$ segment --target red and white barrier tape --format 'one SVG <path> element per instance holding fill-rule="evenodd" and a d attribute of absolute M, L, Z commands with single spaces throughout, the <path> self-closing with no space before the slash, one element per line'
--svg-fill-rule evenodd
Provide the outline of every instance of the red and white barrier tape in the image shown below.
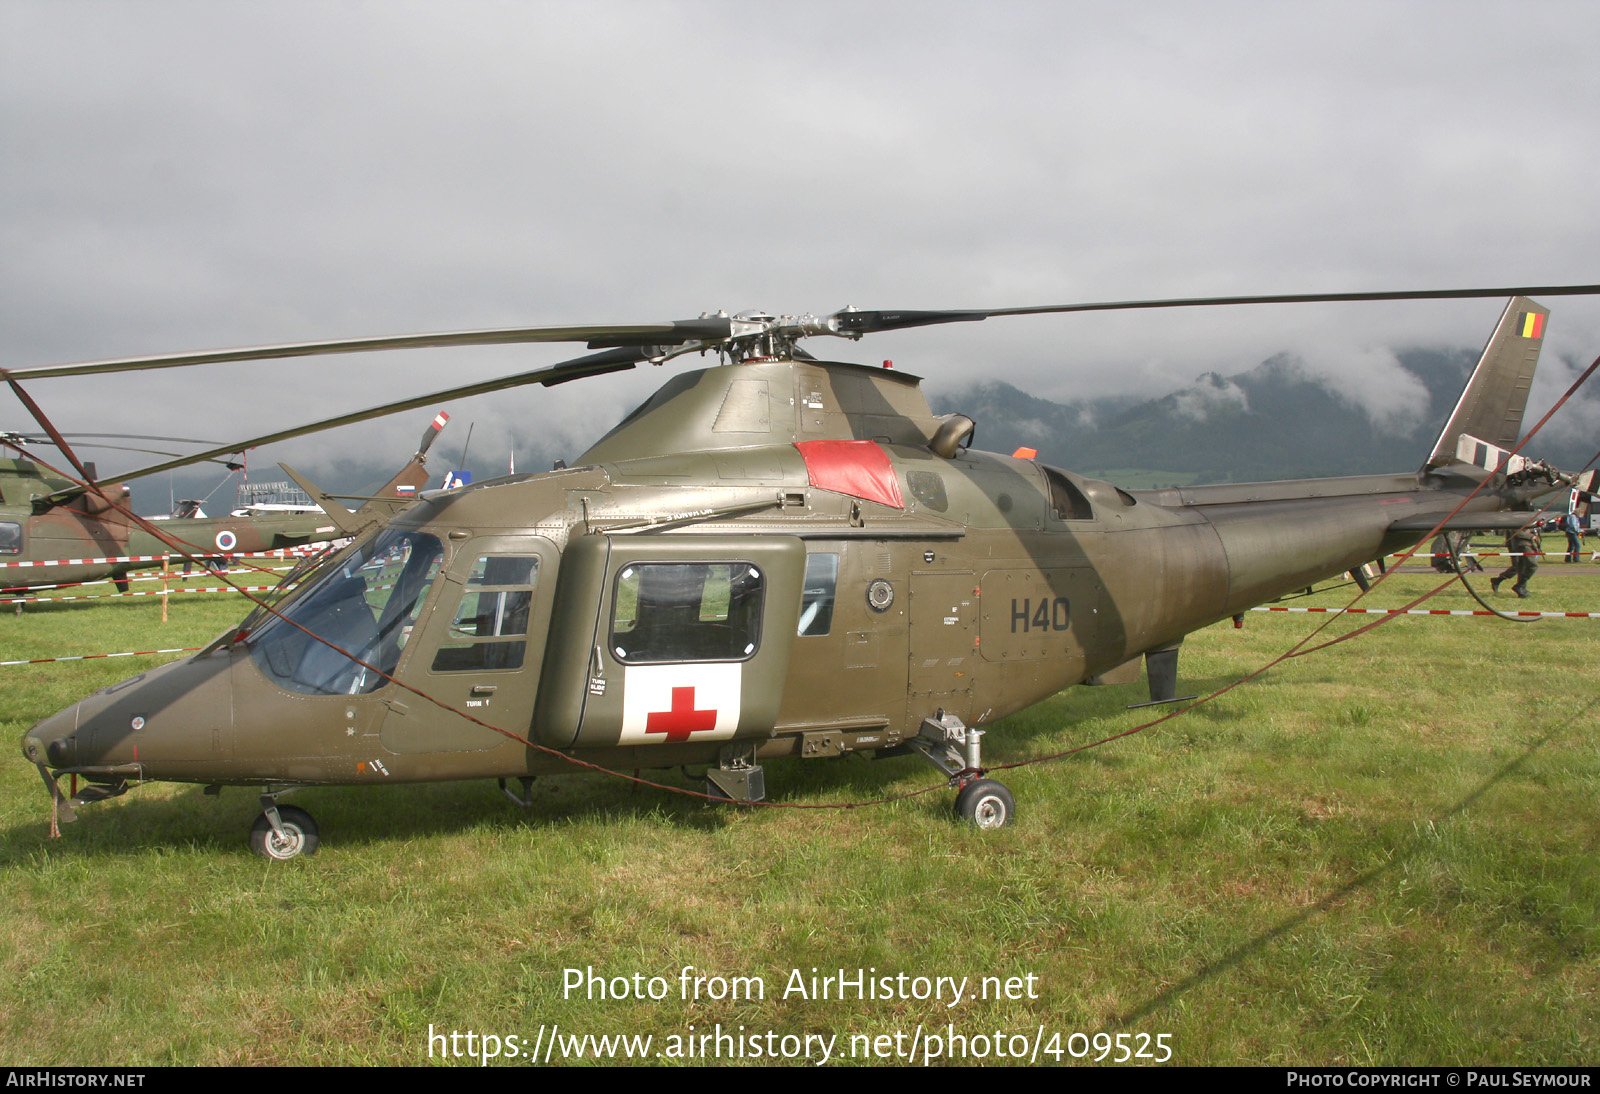
<path fill-rule="evenodd" d="M 166 590 L 147 590 L 68 596 L 12 596 L 0 597 L 0 605 L 21 603 L 34 605 L 59 602 L 128 597 L 145 597 L 195 593 L 232 592 L 267 592 L 280 590 L 278 585 L 262 585 L 258 586 L 216 586 L 193 588 L 178 588 Z"/>
<path fill-rule="evenodd" d="M 36 568 L 58 566 L 98 565 L 171 561 L 188 562 L 190 556 L 182 554 L 158 554 L 153 555 L 0 562 L 0 568 Z M 197 547 L 193 554 L 197 558 L 221 558 L 229 560 L 247 558 L 298 558 L 321 551 L 329 546 L 328 541 L 292 547 L 258 552 L 238 552 L 208 551 Z"/>
<path fill-rule="evenodd" d="M 1400 609 L 1313 607 L 1259 606 L 1248 610 L 1255 611 L 1324 614 L 1345 614 L 1449 616 L 1493 616 L 1497 613 L 1482 610 Z M 1524 617 L 1545 618 L 1600 618 L 1600 612 L 1559 612 L 1509 611 L 1502 614 Z"/>
<path fill-rule="evenodd" d="M 220 570 L 201 569 L 189 572 L 173 570 L 164 575 L 159 571 L 134 571 L 119 579 L 105 578 L 85 581 L 51 583 L 32 586 L 9 586 L 0 577 L 0 594 L 20 593 L 35 589 L 42 591 L 110 585 L 120 582 L 139 583 L 167 582 L 172 583 L 222 576 L 286 574 L 292 571 L 293 567 L 239 567 Z"/>
<path fill-rule="evenodd" d="M 94 654 L 23 660 L 0 661 L 0 666 L 10 666 L 96 659 L 171 654 L 197 651 L 203 647 L 189 648 Z"/>
<path fill-rule="evenodd" d="M 1563 550 L 1555 550 L 1539 552 L 1507 552 L 1503 551 L 1461 552 L 1458 557 L 1465 559 L 1469 558 L 1520 557 L 1525 554 L 1537 559 L 1556 556 L 1565 557 L 1567 552 Z M 1436 557 L 1448 557 L 1443 555 L 1425 555 L 1419 550 L 1412 557 L 1416 559 L 1430 559 Z M 1590 562 L 1600 562 L 1600 550 L 1590 552 Z"/>

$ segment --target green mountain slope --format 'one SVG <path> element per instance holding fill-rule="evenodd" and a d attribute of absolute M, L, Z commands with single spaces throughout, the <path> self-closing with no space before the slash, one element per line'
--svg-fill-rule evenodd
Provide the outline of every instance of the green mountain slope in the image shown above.
<path fill-rule="evenodd" d="M 1427 411 L 1416 414 L 1415 390 L 1402 394 L 1411 413 L 1379 420 L 1286 356 L 1273 357 L 1247 372 L 1225 377 L 1208 372 L 1188 387 L 1152 400 L 1120 398 L 1053 403 L 996 381 L 931 399 L 937 413 L 962 412 L 978 421 L 976 446 L 1007 453 L 1020 446 L 1035 448 L 1043 462 L 1110 477 L 1139 486 L 1185 482 L 1249 481 L 1384 472 L 1418 467 L 1434 442 L 1477 356 L 1468 350 L 1406 350 L 1395 354 L 1401 365 L 1427 392 Z M 1577 452 L 1577 444 L 1536 444 L 1532 454 L 1567 468 L 1582 467 L 1593 451 Z M 1383 392 L 1373 392 L 1369 401 L 1382 406 Z"/>

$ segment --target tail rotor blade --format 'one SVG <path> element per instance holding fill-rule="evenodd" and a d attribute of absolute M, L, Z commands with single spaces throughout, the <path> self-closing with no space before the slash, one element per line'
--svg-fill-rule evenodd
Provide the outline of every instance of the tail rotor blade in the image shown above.
<path fill-rule="evenodd" d="M 450 415 L 446 412 L 440 411 L 429 424 L 422 437 L 416 455 L 417 459 L 423 459 L 448 422 Z"/>

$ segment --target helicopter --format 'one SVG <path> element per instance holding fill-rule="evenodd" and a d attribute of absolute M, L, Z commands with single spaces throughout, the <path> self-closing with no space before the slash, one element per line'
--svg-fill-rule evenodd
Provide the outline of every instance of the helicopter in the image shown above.
<path fill-rule="evenodd" d="M 131 571 L 161 565 L 164 557 L 180 554 L 211 569 L 227 556 L 282 550 L 343 536 L 340 527 L 317 506 L 297 511 L 251 503 L 223 517 L 206 517 L 194 501 L 182 502 L 172 515 L 142 522 L 127 511 L 131 491 L 119 482 L 93 490 L 28 458 L 23 446 L 39 441 L 34 436 L 0 432 L 0 443 L 17 453 L 16 458 L 0 458 L 0 597 L 18 598 L 31 591 L 110 578 L 119 592 L 128 592 Z M 378 513 L 378 499 L 411 499 L 427 482 L 426 453 L 449 417 L 442 412 L 429 424 L 418 450 L 402 469 L 369 500 L 369 516 Z M 95 464 L 83 465 L 93 480 Z M 239 470 L 240 464 L 228 462 L 230 470 Z"/>
<path fill-rule="evenodd" d="M 27 729 L 20 747 L 51 793 L 58 818 L 152 780 L 261 788 L 252 848 L 280 861 L 316 851 L 321 836 L 311 815 L 277 799 L 298 787 L 491 778 L 524 806 L 536 776 L 579 769 L 705 768 L 707 795 L 742 803 L 766 799 L 765 764 L 781 758 L 919 756 L 948 779 L 958 816 L 987 829 L 1013 821 L 1015 797 L 983 770 L 984 727 L 1074 684 L 1133 683 L 1143 661 L 1153 704 L 1176 700 L 1178 656 L 1185 634 L 1413 545 L 1442 529 L 1518 528 L 1542 494 L 1595 482 L 1513 454 L 1549 311 L 1529 296 L 1600 293 L 1600 285 L 1547 288 L 1206 298 L 961 311 L 839 311 L 826 316 L 716 313 L 664 324 L 540 327 L 315 342 L 6 371 L 7 381 L 379 349 L 582 341 L 595 353 L 542 368 L 386 404 L 239 443 L 254 446 L 451 398 L 531 384 L 550 386 L 699 352 L 718 355 L 714 366 L 678 373 L 567 467 L 428 492 L 367 521 L 285 468 L 355 540 L 271 608 L 260 607 L 198 653 L 108 687 Z M 970 447 L 976 423 L 961 414 L 934 416 L 913 374 L 811 356 L 801 340 L 1050 312 L 1315 301 L 1510 296 L 1456 406 L 1420 467 L 1395 474 L 1133 491 L 1040 462 L 1025 450 L 1003 456 Z M 69 799 L 59 780 L 85 783 Z"/>

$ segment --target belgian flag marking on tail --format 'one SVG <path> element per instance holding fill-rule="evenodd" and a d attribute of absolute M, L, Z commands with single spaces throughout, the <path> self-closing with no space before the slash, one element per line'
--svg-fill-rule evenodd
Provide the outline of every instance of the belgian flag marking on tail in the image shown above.
<path fill-rule="evenodd" d="M 1535 312 L 1521 312 L 1517 321 L 1517 332 L 1519 336 L 1527 338 L 1541 338 L 1546 316 Z"/>

